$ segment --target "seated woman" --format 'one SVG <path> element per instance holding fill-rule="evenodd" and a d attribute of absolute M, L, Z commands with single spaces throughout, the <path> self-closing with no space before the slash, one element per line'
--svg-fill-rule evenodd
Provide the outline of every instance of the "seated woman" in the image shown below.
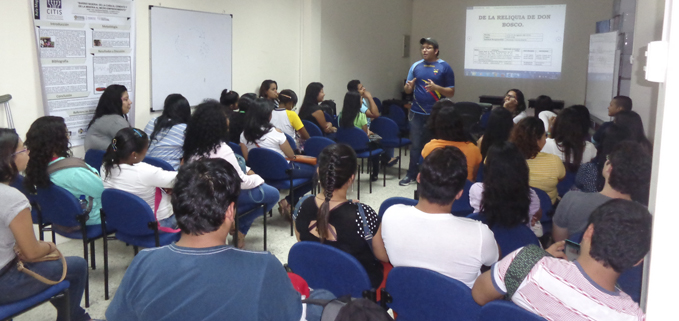
<path fill-rule="evenodd" d="M 150 134 L 150 144 L 148 148 L 148 156 L 159 158 L 169 163 L 176 171 L 179 167 L 183 153 L 183 148 L 186 126 L 191 116 L 191 110 L 188 100 L 180 94 L 171 94 L 165 99 L 163 113 L 158 117 L 150 120 L 143 131 Z"/>
<path fill-rule="evenodd" d="M 0 132 L 0 194 L 4 203 L 0 211 L 0 283 L 2 287 L 0 294 L 0 306 L 25 299 L 46 290 L 50 286 L 19 270 L 15 267 L 19 259 L 23 262 L 25 267 L 51 280 L 59 280 L 62 274 L 62 265 L 61 260 L 37 262 L 33 262 L 58 249 L 54 243 L 39 241 L 35 237 L 31 215 L 31 206 L 23 193 L 8 184 L 17 177 L 19 172 L 25 170 L 29 161 L 29 155 L 28 151 L 14 129 L 2 128 Z M 66 308 L 70 309 L 71 320 L 90 320 L 91 318 L 80 305 L 87 280 L 87 263 L 82 257 L 66 257 L 67 271 L 65 281 L 69 281 L 70 305 Z M 58 315 L 63 315 L 63 311 L 59 311 Z"/>
<path fill-rule="evenodd" d="M 473 143 L 467 140 L 468 135 L 465 134 L 464 125 L 462 117 L 455 111 L 454 107 L 444 107 L 438 112 L 434 121 L 434 139 L 425 145 L 421 153 L 422 157 L 425 158 L 435 149 L 447 146 L 454 146 L 461 150 L 466 156 L 468 172 L 467 179 L 471 181 L 475 181 L 478 169 L 482 159 L 479 148 Z"/>
<path fill-rule="evenodd" d="M 539 199 L 535 191 L 529 187 L 529 170 L 524 157 L 515 145 L 506 141 L 497 143 L 490 147 L 485 165 L 484 181 L 473 184 L 469 191 L 470 204 L 476 213 L 482 213 L 490 227 L 497 225 L 510 228 L 520 224 L 525 224 L 532 229 L 538 237 L 542 236 L 542 228 L 539 222 L 542 212 Z"/>
<path fill-rule="evenodd" d="M 509 141 L 515 144 L 521 152 L 528 163 L 529 171 L 529 182 L 530 186 L 545 191 L 550 197 L 552 204 L 556 202 L 558 196 L 557 187 L 558 182 L 564 178 L 566 174 L 564 164 L 558 156 L 542 152 L 541 151 L 545 144 L 546 140 L 546 135 L 542 121 L 535 117 L 527 117 L 515 125 L 511 133 Z"/>
<path fill-rule="evenodd" d="M 198 106 L 187 126 L 186 137 L 184 147 L 184 158 L 186 162 L 201 158 L 222 158 L 229 162 L 237 171 L 242 181 L 241 186 L 241 191 L 238 201 L 237 213 L 242 213 L 251 209 L 258 204 L 266 204 L 264 213 L 270 211 L 279 199 L 279 191 L 264 183 L 263 179 L 247 167 L 242 171 L 233 151 L 228 144 L 229 131 L 227 122 L 228 116 L 224 113 L 224 109 L 221 104 L 215 101 L 205 101 Z M 246 216 L 239 217 L 238 236 L 238 244 L 241 249 L 244 245 L 244 239 L 251 225 L 258 216 L 263 215 L 262 212 L 255 211 Z"/>
<path fill-rule="evenodd" d="M 279 107 L 272 112 L 272 118 L 270 123 L 275 127 L 279 129 L 284 133 L 295 139 L 298 146 L 300 146 L 300 143 L 310 138 L 310 137 L 299 116 L 292 110 L 298 102 L 298 98 L 295 92 L 289 89 L 286 89 L 281 91 L 278 97 L 280 102 Z"/>
<path fill-rule="evenodd" d="M 129 98 L 126 86 L 116 84 L 107 87 L 100 98 L 93 117 L 88 126 L 84 144 L 85 150 L 93 149 L 100 150 L 106 150 L 110 142 L 119 130 L 126 127 L 130 127 L 127 118 L 127 114 L 130 110 L 132 102 Z"/>
<path fill-rule="evenodd" d="M 270 122 L 273 110 L 273 103 L 265 99 L 259 98 L 246 114 L 245 125 L 244 130 L 240 138 L 240 144 L 242 152 L 246 160 L 248 159 L 248 152 L 254 148 L 265 148 L 276 152 L 289 160 L 295 160 L 296 156 L 282 131 L 272 126 Z M 315 173 L 315 167 L 307 164 L 293 162 L 289 164 L 292 171 L 293 178 L 311 178 Z M 287 197 L 279 203 L 279 213 L 288 219 L 290 217 L 292 200 Z M 302 196 L 311 190 L 311 184 L 307 186 L 296 189 L 294 194 L 295 198 L 294 203 Z"/>
<path fill-rule="evenodd" d="M 345 94 L 343 107 L 338 117 L 339 128 L 350 128 L 355 127 L 360 129 L 365 132 L 369 137 L 372 133 L 368 128 L 368 126 L 366 114 L 360 112 L 362 106 L 361 99 L 361 94 L 357 91 L 350 91 Z M 373 167 L 371 173 L 371 180 L 377 181 L 381 162 L 387 156 L 374 155 L 371 160 Z"/>
<path fill-rule="evenodd" d="M 143 162 L 149 148 L 149 137 L 142 131 L 135 128 L 125 128 L 120 130 L 109 146 L 104 156 L 101 171 L 104 187 L 118 189 L 138 196 L 146 202 L 154 212 L 156 218 L 161 226 L 173 229 L 177 228 L 171 203 L 171 197 L 163 189 L 173 187 L 177 171 L 167 171 Z M 160 197 L 158 207 L 156 207 L 156 197 Z M 160 194 L 156 193 L 158 188 Z"/>
<path fill-rule="evenodd" d="M 625 141 L 632 140 L 630 130 L 614 123 L 608 125 L 603 134 L 603 139 L 600 143 L 600 150 L 595 158 L 589 162 L 581 165 L 575 177 L 575 187 L 584 192 L 593 193 L 598 193 L 603 189 L 605 181 L 602 171 L 609 155 L 621 141 Z"/>
<path fill-rule="evenodd" d="M 614 123 L 628 130 L 630 134 L 630 139 L 641 144 L 642 146 L 646 148 L 648 152 L 652 154 L 653 147 L 651 143 L 647 138 L 644 131 L 643 123 L 639 114 L 633 111 L 623 111 L 616 114 L 614 118 Z"/>
<path fill-rule="evenodd" d="M 347 191 L 353 183 L 357 166 L 356 154 L 350 146 L 343 144 L 334 144 L 325 148 L 318 157 L 318 170 L 322 192 L 314 197 L 309 197 L 300 205 L 297 217 L 295 219 L 295 230 L 298 241 L 311 241 L 320 242 L 334 247 L 354 256 L 365 269 L 374 288 L 378 288 L 383 278 L 383 267 L 374 256 L 370 247 L 364 237 L 363 228 L 363 222 L 358 209 L 359 204 L 347 199 Z M 372 232 L 375 236 L 380 223 L 379 218 L 373 209 L 368 205 L 361 203 L 362 208 Z"/>
<path fill-rule="evenodd" d="M 273 102 L 277 109 L 279 105 L 279 97 L 277 83 L 276 81 L 269 79 L 263 81 L 260 87 L 257 99 L 258 98 L 264 98 L 269 100 Z"/>
<path fill-rule="evenodd" d="M 581 125 L 581 118 L 579 114 L 573 107 L 565 108 L 554 120 L 544 146 L 541 151 L 558 156 L 565 164 L 567 171 L 576 172 L 582 163 L 586 163 L 592 160 L 596 156 L 597 152 L 596 147 L 590 142 L 586 140 L 588 127 Z"/>
<path fill-rule="evenodd" d="M 229 142 L 238 142 L 243 129 L 243 125 L 245 116 L 245 113 L 249 106 L 253 104 L 254 100 L 252 93 L 241 96 L 236 92 L 225 89 L 220 96 L 220 104 L 224 106 L 231 111 L 229 114 Z"/>
<path fill-rule="evenodd" d="M 514 123 L 517 123 L 521 120 L 527 117 L 525 100 L 523 93 L 517 89 L 510 89 L 506 94 L 504 100 L 503 107 L 508 110 L 512 113 Z"/>
<path fill-rule="evenodd" d="M 71 156 L 68 130 L 63 118 L 55 116 L 43 116 L 34 121 L 27 133 L 25 145 L 30 152 L 31 157 L 27 165 L 24 185 L 29 192 L 35 193 L 37 188 L 46 188 L 53 184 L 62 187 L 78 198 L 84 195 L 92 206 L 86 225 L 96 225 L 100 224 L 101 195 L 104 189 L 102 181 L 96 169 L 92 168 L 82 160 Z M 79 227 L 63 227 L 69 230 Z"/>
<path fill-rule="evenodd" d="M 307 120 L 317 125 L 325 134 L 336 132 L 336 128 L 332 126 L 332 123 L 326 122 L 324 113 L 318 105 L 324 99 L 325 95 L 323 91 L 323 85 L 318 82 L 312 82 L 307 86 L 304 99 L 299 111 L 299 117 L 303 120 Z"/>
<path fill-rule="evenodd" d="M 506 141 L 509 139 L 510 133 L 514 125 L 511 112 L 504 108 L 494 108 L 491 112 L 487 126 L 482 137 L 477 142 L 477 147 L 478 145 L 483 159 L 486 159 L 489 148 L 496 143 L 501 143 Z"/>

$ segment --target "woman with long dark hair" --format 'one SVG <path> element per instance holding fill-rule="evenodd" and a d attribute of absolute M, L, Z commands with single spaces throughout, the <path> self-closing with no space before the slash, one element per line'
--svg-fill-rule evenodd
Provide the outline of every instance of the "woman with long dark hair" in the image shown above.
<path fill-rule="evenodd" d="M 342 111 L 340 113 L 338 117 L 339 128 L 350 128 L 355 127 L 365 132 L 369 137 L 372 133 L 368 128 L 368 124 L 366 115 L 360 111 L 362 106 L 361 95 L 358 91 L 350 91 L 345 94 Z M 371 180 L 376 181 L 378 180 L 379 171 L 381 162 L 386 156 L 376 155 L 371 158 L 372 167 L 373 166 L 371 174 Z"/>
<path fill-rule="evenodd" d="M 239 143 L 240 136 L 243 131 L 245 120 L 245 115 L 247 111 L 254 103 L 256 96 L 254 93 L 247 93 L 235 99 L 235 106 L 237 109 L 230 108 L 232 112 L 229 117 L 229 142 Z M 233 106 L 233 102 L 235 97 L 231 96 L 230 99 L 220 99 L 220 104 L 227 106 Z"/>
<path fill-rule="evenodd" d="M 318 82 L 312 82 L 307 86 L 303 102 L 299 112 L 299 116 L 302 120 L 306 120 L 310 121 L 319 127 L 323 132 L 328 133 L 336 132 L 337 129 L 330 123 L 326 122 L 324 113 L 320 108 L 318 104 L 323 101 L 325 95 L 323 91 L 323 85 Z"/>
<path fill-rule="evenodd" d="M 620 142 L 633 140 L 629 129 L 612 122 L 605 130 L 602 135 L 604 138 L 600 146 L 597 156 L 589 162 L 581 165 L 576 175 L 574 186 L 584 192 L 595 193 L 599 192 L 603 189 L 605 182 L 602 171 L 607 160 L 607 156 L 611 153 Z"/>
<path fill-rule="evenodd" d="M 567 170 L 576 173 L 581 164 L 589 162 L 596 156 L 597 152 L 596 147 L 590 142 L 586 140 L 586 132 L 583 131 L 582 118 L 576 109 L 570 107 L 563 110 L 555 119 L 551 131 L 551 138 L 547 137 L 545 145 L 540 151 L 558 156 L 565 164 Z"/>
<path fill-rule="evenodd" d="M 228 144 L 229 132 L 227 120 L 229 116 L 223 111 L 225 110 L 221 104 L 215 101 L 207 101 L 200 104 L 196 109 L 187 126 L 184 148 L 184 161 L 189 162 L 201 158 L 222 158 L 229 162 L 237 171 L 241 180 L 241 191 L 238 202 L 238 213 L 243 213 L 258 204 L 266 204 L 264 212 L 254 211 L 245 217 L 239 217 L 238 236 L 238 244 L 241 249 L 244 245 L 244 239 L 251 225 L 256 218 L 271 210 L 279 198 L 279 191 L 264 183 L 263 179 L 248 168 L 242 170 L 233 151 Z"/>
<path fill-rule="evenodd" d="M 272 101 L 277 108 L 279 105 L 279 97 L 277 83 L 276 81 L 269 79 L 263 81 L 259 89 L 258 98 L 264 98 Z"/>
<path fill-rule="evenodd" d="M 35 261 L 55 251 L 57 247 L 54 243 L 37 240 L 33 230 L 33 222 L 31 216 L 31 206 L 25 195 L 9 185 L 18 176 L 19 172 L 25 170 L 29 161 L 29 152 L 14 129 L 1 128 L 0 133 L 0 193 L 3 205 L 0 209 L 0 283 L 2 287 L 0 294 L 0 306 L 23 300 L 45 290 L 51 286 L 44 283 L 25 273 L 19 271 L 16 267 L 19 260 L 23 261 L 25 267 L 51 280 L 57 280 L 61 277 L 63 268 L 60 260 L 37 262 Z M 69 282 L 70 305 L 66 307 L 70 310 L 71 320 L 90 320 L 91 318 L 80 305 L 87 280 L 87 263 L 82 257 L 66 257 L 66 276 L 64 280 Z M 58 311 L 58 316 L 63 316 L 66 311 Z M 54 305 L 60 310 L 60 306 Z"/>
<path fill-rule="evenodd" d="M 520 90 L 516 89 L 509 89 L 505 95 L 503 107 L 508 110 L 512 113 L 514 123 L 518 123 L 522 119 L 527 117 L 525 100 L 524 95 Z"/>
<path fill-rule="evenodd" d="M 189 102 L 185 97 L 179 94 L 171 94 L 166 97 L 162 114 L 158 117 L 150 120 L 143 131 L 150 134 L 150 144 L 148 150 L 148 156 L 154 157 L 162 159 L 172 165 L 175 170 L 179 168 L 182 156 L 186 125 L 190 119 L 191 113 Z"/>
<path fill-rule="evenodd" d="M 529 187 L 529 170 L 525 159 L 517 147 L 512 143 L 506 141 L 495 144 L 489 148 L 485 168 L 484 181 L 472 185 L 469 192 L 470 204 L 477 213 L 482 213 L 488 225 L 492 227 L 496 224 L 500 226 L 510 228 L 520 224 L 526 224 L 535 230 L 537 235 L 542 237 L 541 227 L 538 223 L 542 214 L 540 206 L 540 201 L 536 193 Z"/>
<path fill-rule="evenodd" d="M 510 111 L 504 108 L 494 108 L 491 112 L 487 126 L 483 135 L 476 144 L 480 147 L 480 151 L 483 159 L 486 158 L 489 148 L 496 143 L 504 142 L 508 140 L 514 124 L 512 115 Z"/>
<path fill-rule="evenodd" d="M 559 181 L 565 177 L 566 173 L 563 162 L 555 155 L 541 152 L 546 142 L 546 134 L 543 122 L 539 119 L 535 117 L 528 117 L 523 119 L 513 127 L 509 141 L 515 144 L 526 160 L 529 170 L 529 182 L 530 186 L 545 191 L 550 197 L 553 205 L 556 201 L 558 194 L 556 187 Z"/>
<path fill-rule="evenodd" d="M 146 163 L 142 162 L 149 149 L 149 137 L 141 130 L 134 128 L 124 128 L 119 131 L 109 146 L 103 158 L 103 163 L 100 171 L 102 175 L 104 187 L 122 190 L 138 196 L 150 206 L 161 226 L 173 229 L 178 228 L 173 214 L 170 195 L 162 189 L 173 187 L 177 172 L 164 170 Z M 156 197 L 160 197 L 158 201 L 158 207 L 156 207 Z M 157 196 L 156 188 L 161 192 Z"/>
<path fill-rule="evenodd" d="M 107 87 L 101 96 L 98 103 L 93 117 L 89 124 L 85 138 L 85 150 L 93 149 L 106 150 L 110 142 L 119 130 L 126 127 L 130 127 L 127 118 L 127 114 L 130 111 L 132 102 L 129 98 L 126 86 L 113 84 Z"/>
<path fill-rule="evenodd" d="M 649 153 L 652 153 L 652 146 L 651 142 L 647 139 L 644 130 L 643 123 L 639 114 L 633 111 L 623 111 L 617 113 L 614 118 L 614 123 L 618 125 L 628 129 L 631 136 L 629 137 L 634 141 L 639 143 L 646 148 Z"/>
<path fill-rule="evenodd" d="M 334 144 L 325 148 L 318 157 L 318 171 L 322 192 L 315 196 L 307 198 L 300 206 L 295 222 L 295 228 L 298 241 L 311 241 L 320 242 L 335 247 L 352 255 L 360 262 L 367 272 L 373 287 L 378 288 L 383 279 L 382 270 L 382 265 L 377 261 L 365 239 L 364 235 L 362 219 L 358 211 L 359 204 L 347 198 L 347 192 L 354 180 L 357 166 L 356 154 L 350 146 L 343 144 Z M 379 225 L 379 218 L 372 208 L 365 204 L 361 203 L 362 208 L 372 232 L 375 236 Z"/>
<path fill-rule="evenodd" d="M 69 135 L 63 118 L 54 116 L 43 116 L 34 121 L 27 133 L 25 144 L 29 151 L 31 156 L 26 169 L 26 176 L 23 184 L 29 192 L 35 193 L 37 188 L 46 188 L 54 184 L 67 190 L 77 198 L 84 195 L 92 206 L 86 225 L 96 225 L 100 224 L 101 195 L 104 189 L 101 179 L 98 174 L 97 170 L 86 164 L 83 160 L 71 157 L 71 151 L 69 147 Z M 49 175 L 48 168 L 53 165 L 59 167 L 57 163 L 72 164 Z"/>

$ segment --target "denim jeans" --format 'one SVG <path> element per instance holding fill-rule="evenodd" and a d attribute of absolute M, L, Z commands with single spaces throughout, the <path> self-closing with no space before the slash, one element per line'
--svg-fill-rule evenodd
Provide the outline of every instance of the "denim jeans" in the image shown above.
<path fill-rule="evenodd" d="M 411 111 L 409 114 L 410 134 L 411 145 L 410 148 L 410 162 L 407 174 L 408 178 L 415 179 L 419 171 L 419 161 L 423 147 L 431 140 L 431 133 L 426 125 L 429 115 L 418 114 Z"/>
<path fill-rule="evenodd" d="M 164 227 L 174 229 L 178 229 L 178 227 L 175 215 L 171 215 L 171 216 L 165 219 L 159 221 L 159 225 L 162 227 Z"/>
<path fill-rule="evenodd" d="M 267 184 L 263 184 L 252 189 L 241 190 L 238 200 L 238 206 L 237 213 L 244 213 L 252 209 L 259 204 L 265 204 L 265 208 L 263 212 L 260 210 L 253 211 L 242 217 L 239 216 L 239 224 L 238 228 L 241 233 L 246 234 L 249 230 L 250 227 L 256 218 L 270 211 L 279 199 L 279 191 L 275 188 Z"/>
<path fill-rule="evenodd" d="M 0 284 L 2 284 L 2 291 L 0 291 L 0 304 L 5 304 L 22 300 L 46 290 L 50 285 L 45 284 L 13 267 L 4 275 L 0 279 Z M 86 261 L 80 257 L 66 257 L 67 267 L 67 272 L 65 280 L 70 282 L 69 290 L 71 317 L 73 321 L 90 320 L 90 316 L 86 312 L 80 305 L 88 275 L 88 266 Z M 62 262 L 59 260 L 34 263 L 25 263 L 25 267 L 36 273 L 45 277 L 51 280 L 58 280 L 62 274 Z M 61 321 L 63 319 L 57 318 L 57 321 Z M 62 316 L 61 312 L 58 316 Z"/>

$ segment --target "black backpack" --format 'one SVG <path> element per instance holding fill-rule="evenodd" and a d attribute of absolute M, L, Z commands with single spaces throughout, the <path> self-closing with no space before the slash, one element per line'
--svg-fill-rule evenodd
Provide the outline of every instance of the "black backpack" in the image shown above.
<path fill-rule="evenodd" d="M 321 317 L 321 321 L 393 321 L 394 319 L 381 307 L 377 304 L 367 299 L 362 298 L 358 299 L 346 296 L 331 300 L 315 300 L 311 299 L 303 300 L 303 302 L 309 304 L 320 305 L 324 307 L 323 312 Z"/>

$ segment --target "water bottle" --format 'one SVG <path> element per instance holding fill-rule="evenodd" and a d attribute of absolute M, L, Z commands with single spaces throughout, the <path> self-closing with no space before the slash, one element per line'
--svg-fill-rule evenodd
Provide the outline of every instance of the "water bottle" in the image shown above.
<path fill-rule="evenodd" d="M 81 206 L 82 212 L 83 213 L 87 212 L 86 211 L 88 206 L 88 202 L 85 195 L 81 195 L 79 199 L 79 202 Z"/>

